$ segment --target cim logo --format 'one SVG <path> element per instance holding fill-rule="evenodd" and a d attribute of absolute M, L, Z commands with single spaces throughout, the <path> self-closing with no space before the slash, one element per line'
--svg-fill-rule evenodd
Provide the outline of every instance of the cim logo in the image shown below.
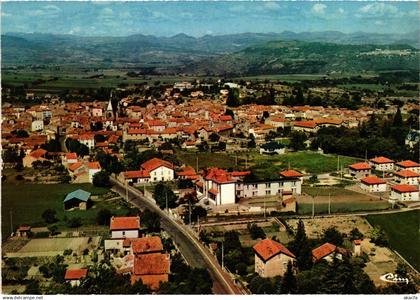
<path fill-rule="evenodd" d="M 407 284 L 409 283 L 409 279 L 408 278 L 404 278 L 397 275 L 397 274 L 388 273 L 386 274 L 381 276 L 380 279 L 383 281 L 393 283 L 403 283 Z"/>

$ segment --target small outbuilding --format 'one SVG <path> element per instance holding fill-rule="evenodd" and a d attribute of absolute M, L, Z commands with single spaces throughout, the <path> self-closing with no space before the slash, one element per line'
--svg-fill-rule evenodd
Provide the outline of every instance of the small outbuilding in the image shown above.
<path fill-rule="evenodd" d="M 17 236 L 22 237 L 30 237 L 31 233 L 31 226 L 20 226 L 17 230 Z"/>
<path fill-rule="evenodd" d="M 91 193 L 88 192 L 81 189 L 78 189 L 66 195 L 65 199 L 64 200 L 64 209 L 67 210 L 75 208 L 79 208 L 81 210 L 85 210 L 89 207 L 90 201 Z"/>
<path fill-rule="evenodd" d="M 82 279 L 86 278 L 86 277 L 88 273 L 88 269 L 84 268 L 82 269 L 70 269 L 66 270 L 65 277 L 66 282 L 69 282 L 72 287 L 74 287 L 79 286 Z"/>

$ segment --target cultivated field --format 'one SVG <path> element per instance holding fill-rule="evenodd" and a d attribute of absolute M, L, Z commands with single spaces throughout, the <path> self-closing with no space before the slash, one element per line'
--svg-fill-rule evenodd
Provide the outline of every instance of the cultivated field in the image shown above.
<path fill-rule="evenodd" d="M 385 230 L 389 238 L 390 247 L 399 253 L 420 272 L 420 210 L 413 211 L 391 214 L 376 215 L 368 216 L 367 219 L 372 226 L 378 225 Z"/>
<path fill-rule="evenodd" d="M 63 251 L 67 249 L 70 249 L 76 252 L 82 251 L 88 247 L 89 243 L 89 238 L 85 237 L 78 237 L 76 238 L 51 238 L 33 239 L 22 248 L 16 253 L 20 256 L 49 256 L 62 255 Z"/>

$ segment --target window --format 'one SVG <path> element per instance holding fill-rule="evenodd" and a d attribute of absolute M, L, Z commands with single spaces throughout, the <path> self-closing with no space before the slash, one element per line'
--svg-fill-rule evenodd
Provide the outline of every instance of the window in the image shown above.
<path fill-rule="evenodd" d="M 122 235 L 125 236 L 125 231 L 124 232 L 123 230 Z"/>
<path fill-rule="evenodd" d="M 271 187 L 271 183 L 266 183 L 266 188 L 270 188 Z"/>
<path fill-rule="evenodd" d="M 266 193 L 266 195 L 271 195 L 271 191 L 269 190 L 267 190 Z"/>

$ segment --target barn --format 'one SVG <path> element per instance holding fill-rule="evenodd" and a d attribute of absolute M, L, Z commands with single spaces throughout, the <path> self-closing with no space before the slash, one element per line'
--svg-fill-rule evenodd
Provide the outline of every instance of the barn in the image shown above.
<path fill-rule="evenodd" d="M 64 209 L 67 210 L 71 209 L 78 208 L 81 210 L 86 210 L 89 206 L 91 193 L 88 192 L 81 189 L 78 189 L 66 195 L 66 196 L 63 202 L 64 206 Z"/>

